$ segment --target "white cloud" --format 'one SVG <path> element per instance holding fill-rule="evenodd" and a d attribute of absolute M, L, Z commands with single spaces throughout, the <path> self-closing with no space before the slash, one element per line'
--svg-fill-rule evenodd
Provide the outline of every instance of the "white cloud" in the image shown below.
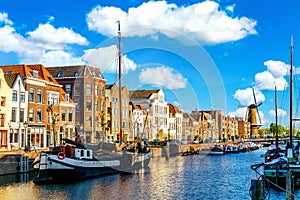
<path fill-rule="evenodd" d="M 6 52 L 6 53 L 14 51 L 18 51 L 21 47 L 20 43 L 23 43 L 24 39 L 19 34 L 15 33 L 15 29 L 12 27 L 7 25 L 1 28 L 0 29 L 0 51 Z"/>
<path fill-rule="evenodd" d="M 87 45 L 88 41 L 83 37 L 80 34 L 76 33 L 72 30 L 64 27 L 62 28 L 54 28 L 51 24 L 47 23 L 48 24 L 39 24 L 38 28 L 36 30 L 26 33 L 30 36 L 29 39 L 45 43 L 56 44 L 72 44 Z"/>
<path fill-rule="evenodd" d="M 287 116 L 287 112 L 285 110 L 278 108 L 277 111 L 277 116 L 279 117 L 283 117 Z M 269 113 L 270 116 L 275 117 L 275 110 L 270 110 Z"/>
<path fill-rule="evenodd" d="M 290 70 L 290 65 L 285 63 L 281 61 L 267 60 L 269 61 L 264 62 L 264 64 L 267 68 L 267 70 L 256 74 L 255 77 L 255 81 L 254 83 L 255 87 L 261 90 L 274 90 L 276 84 L 277 90 L 284 90 L 287 88 L 288 84 L 285 78 L 285 76 L 289 76 Z M 300 69 L 299 67 L 297 68 L 293 66 L 293 72 L 294 74 L 298 74 L 300 73 Z"/>
<path fill-rule="evenodd" d="M 216 44 L 239 40 L 251 34 L 256 34 L 255 26 L 257 22 L 246 17 L 234 18 L 227 15 L 226 12 L 221 10 L 218 2 L 206 1 L 184 7 L 185 6 L 178 7 L 175 3 L 169 4 L 165 1 L 149 1 L 137 7 L 129 8 L 127 12 L 115 7 L 106 7 L 98 6 L 88 13 L 86 18 L 89 29 L 100 33 L 107 36 L 112 36 L 116 35 L 116 21 L 121 21 L 122 36 L 139 36 L 152 35 L 159 32 L 173 38 L 179 36 L 174 32 L 178 32 L 186 35 L 204 44 Z M 234 9 L 229 7 L 226 9 Z M 133 31 L 135 30 L 143 30 L 141 31 Z"/>
<path fill-rule="evenodd" d="M 248 88 L 243 90 L 241 89 L 239 89 L 235 92 L 234 97 L 236 99 L 240 102 L 240 105 L 244 106 L 248 106 L 252 104 L 254 104 L 254 99 L 253 92 L 252 88 Z M 259 90 L 255 90 L 255 94 L 256 100 L 257 103 L 266 101 L 265 100 L 265 96 Z"/>
<path fill-rule="evenodd" d="M 264 63 L 264 64 L 267 68 L 268 72 L 269 72 L 276 78 L 284 76 L 288 74 L 289 70 L 289 65 L 288 65 L 281 61 L 277 61 L 269 60 L 265 62 Z"/>
<path fill-rule="evenodd" d="M 182 75 L 178 73 L 174 73 L 173 69 L 169 68 L 165 66 L 160 66 L 162 67 L 143 69 L 139 76 L 139 82 L 146 84 L 149 84 L 159 86 L 163 86 L 169 89 L 177 89 L 184 88 L 186 87 L 187 81 Z"/>
<path fill-rule="evenodd" d="M 50 51 L 46 53 L 40 58 L 40 59 L 38 63 L 42 63 L 46 66 L 50 66 L 67 65 L 72 65 L 85 64 L 82 60 L 81 58 L 77 58 L 66 52 L 62 51 Z"/>
<path fill-rule="evenodd" d="M 6 25 L 13 25 L 13 22 L 9 19 L 8 18 L 8 14 L 6 13 L 0 12 L 0 24 L 3 23 Z"/>
<path fill-rule="evenodd" d="M 287 83 L 284 77 L 277 77 L 277 78 L 273 76 L 270 72 L 266 71 L 255 74 L 255 82 L 254 84 L 256 88 L 257 87 L 260 90 L 274 90 L 276 84 L 277 90 L 285 90 L 286 86 L 287 88 Z"/>
<path fill-rule="evenodd" d="M 234 7 L 235 9 L 236 4 L 232 4 L 234 5 L 227 6 L 226 9 L 227 10 L 231 12 L 234 12 Z"/>
<path fill-rule="evenodd" d="M 38 63 L 60 65 L 60 60 L 64 63 L 73 63 L 76 61 L 82 62 L 80 58 L 74 57 L 73 58 L 72 53 L 63 52 L 67 49 L 70 51 L 69 46 L 70 44 L 87 45 L 88 41 L 83 37 L 70 29 L 66 28 L 55 28 L 49 23 L 41 25 L 41 23 L 36 30 L 26 33 L 30 36 L 25 37 L 20 34 L 16 32 L 16 30 L 13 25 L 13 23 L 8 17 L 7 13 L 0 13 L 0 51 L 7 53 L 12 52 L 17 54 L 20 63 Z M 53 17 L 49 17 L 50 21 L 54 19 Z"/>
<path fill-rule="evenodd" d="M 229 112 L 228 115 L 231 117 L 240 117 L 244 119 L 245 119 L 246 115 L 247 107 L 241 107 L 243 108 L 238 108 L 237 110 Z"/>
<path fill-rule="evenodd" d="M 111 73 L 115 73 L 118 69 L 118 50 L 116 45 L 110 45 L 112 46 L 95 49 L 92 49 L 86 50 L 83 56 L 83 60 L 88 64 L 99 68 L 102 72 Z M 127 73 L 130 70 L 135 70 L 137 66 L 136 63 L 128 58 L 125 54 L 122 57 L 122 64 L 123 74 Z"/>

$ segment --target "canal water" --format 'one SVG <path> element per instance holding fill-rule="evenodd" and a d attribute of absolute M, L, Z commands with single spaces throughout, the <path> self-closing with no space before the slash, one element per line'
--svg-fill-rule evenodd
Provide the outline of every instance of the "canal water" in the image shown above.
<path fill-rule="evenodd" d="M 251 182 L 251 172 L 250 167 L 252 163 L 262 161 L 260 155 L 264 153 L 266 149 L 261 149 L 256 151 L 244 153 L 219 156 L 209 156 L 199 155 L 171 157 L 161 157 L 157 156 L 152 159 L 150 166 L 150 170 L 145 173 L 121 175 L 118 174 L 94 179 L 74 184 L 37 185 L 33 184 L 32 179 L 35 173 L 20 175 L 0 176 L 0 199 L 7 200 L 25 199 L 28 200 L 50 200 L 57 199 L 61 200 L 78 199 L 89 199 L 93 200 L 104 199 L 120 199 L 124 200 L 139 199 L 200 199 L 210 200 L 229 199 L 240 200 L 250 199 L 249 190 Z M 270 191 L 270 199 L 285 199 L 285 192 L 274 189 Z M 295 199 L 300 199 L 300 192 L 296 191 L 296 195 Z"/>

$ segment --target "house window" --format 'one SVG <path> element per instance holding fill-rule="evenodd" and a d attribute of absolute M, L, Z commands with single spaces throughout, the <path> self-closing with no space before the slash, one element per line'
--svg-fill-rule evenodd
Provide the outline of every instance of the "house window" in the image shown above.
<path fill-rule="evenodd" d="M 70 84 L 66 84 L 65 87 L 65 91 L 67 92 L 71 92 L 71 85 Z"/>
<path fill-rule="evenodd" d="M 5 106 L 6 97 L 3 97 L 2 95 L 1 100 L 1 106 Z"/>
<path fill-rule="evenodd" d="M 32 122 L 34 121 L 34 111 L 35 110 L 31 109 L 29 111 L 29 121 Z"/>
<path fill-rule="evenodd" d="M 16 122 L 16 112 L 17 108 L 12 108 L 11 119 L 12 122 Z"/>
<path fill-rule="evenodd" d="M 65 97 L 65 101 L 68 102 L 69 100 L 69 94 L 66 94 Z"/>
<path fill-rule="evenodd" d="M 92 127 L 92 117 L 86 117 L 86 126 L 88 127 Z"/>
<path fill-rule="evenodd" d="M 105 93 L 104 87 L 101 87 L 101 96 L 105 96 L 104 92 Z"/>
<path fill-rule="evenodd" d="M 95 88 L 95 96 L 98 96 L 98 85 L 96 85 Z"/>
<path fill-rule="evenodd" d="M 37 122 L 41 122 L 42 120 L 42 111 L 39 109 L 37 112 Z"/>
<path fill-rule="evenodd" d="M 58 105 L 58 95 L 59 97 L 58 93 L 48 93 L 48 105 L 52 105 L 50 104 L 54 105 Z"/>
<path fill-rule="evenodd" d="M 37 95 L 37 103 L 42 103 L 42 91 L 40 90 L 38 90 Z"/>
<path fill-rule="evenodd" d="M 101 101 L 101 108 L 102 112 L 104 109 L 104 103 L 105 102 Z"/>
<path fill-rule="evenodd" d="M 63 72 L 59 72 L 57 75 L 57 77 L 62 77 L 63 76 Z"/>
<path fill-rule="evenodd" d="M 21 102 L 25 102 L 25 94 L 26 93 L 22 92 L 20 94 L 20 100 Z"/>
<path fill-rule="evenodd" d="M 5 121 L 5 114 L 0 114 L 0 127 L 4 127 Z"/>
<path fill-rule="evenodd" d="M 12 101 L 16 102 L 17 100 L 17 91 L 13 91 L 12 96 Z"/>
<path fill-rule="evenodd" d="M 73 120 L 73 110 L 69 110 L 69 117 L 68 118 L 69 122 L 72 122 Z"/>
<path fill-rule="evenodd" d="M 34 102 L 34 89 L 30 88 L 29 101 L 30 102 Z"/>
<path fill-rule="evenodd" d="M 21 107 L 20 111 L 19 115 L 20 113 L 19 120 L 20 122 L 24 122 L 24 109 L 22 108 Z"/>
<path fill-rule="evenodd" d="M 98 111 L 98 100 L 95 100 L 95 111 Z"/>
<path fill-rule="evenodd" d="M 92 91 L 91 84 L 86 84 L 86 95 L 91 95 L 92 93 Z"/>
<path fill-rule="evenodd" d="M 76 84 L 75 87 L 75 92 L 74 90 L 75 95 L 80 95 L 81 90 L 81 86 L 78 84 Z"/>
<path fill-rule="evenodd" d="M 92 101 L 91 100 L 87 100 L 86 103 L 86 111 L 92 111 Z"/>
<path fill-rule="evenodd" d="M 66 121 L 66 109 L 62 109 L 61 114 L 61 119 L 62 121 Z"/>

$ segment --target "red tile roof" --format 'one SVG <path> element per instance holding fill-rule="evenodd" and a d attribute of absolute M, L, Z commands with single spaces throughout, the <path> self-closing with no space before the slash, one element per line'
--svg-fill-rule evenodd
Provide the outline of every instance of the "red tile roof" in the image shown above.
<path fill-rule="evenodd" d="M 20 64 L 18 65 L 14 65 L 0 66 L 2 69 L 4 73 L 10 72 L 14 74 L 20 73 L 21 77 L 33 77 L 32 73 L 30 73 L 34 70 L 38 72 L 38 79 L 43 80 L 54 83 L 55 84 L 59 84 L 47 69 L 41 64 L 34 64 L 28 65 L 24 64 Z"/>

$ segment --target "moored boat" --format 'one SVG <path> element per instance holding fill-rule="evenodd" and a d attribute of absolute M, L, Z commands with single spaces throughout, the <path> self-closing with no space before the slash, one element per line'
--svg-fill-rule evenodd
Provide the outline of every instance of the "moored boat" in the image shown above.
<path fill-rule="evenodd" d="M 68 139 L 63 139 L 67 145 L 55 148 L 51 151 L 40 153 L 39 163 L 38 176 L 32 180 L 35 184 L 52 183 L 57 183 L 76 182 L 91 178 L 113 174 L 121 172 L 126 172 L 126 173 L 143 168 L 148 168 L 148 165 L 152 156 L 151 152 L 131 152 L 123 151 L 119 153 L 114 153 L 104 152 L 95 156 L 93 154 L 93 150 L 86 148 L 81 144 Z"/>
<path fill-rule="evenodd" d="M 208 149 L 203 149 L 199 151 L 199 154 L 206 155 L 225 155 L 225 151 L 223 146 L 219 145 L 216 145 Z"/>
<path fill-rule="evenodd" d="M 225 146 L 225 149 L 224 150 L 226 154 L 228 154 L 239 153 L 240 151 L 239 147 L 235 145 L 229 145 Z"/>

